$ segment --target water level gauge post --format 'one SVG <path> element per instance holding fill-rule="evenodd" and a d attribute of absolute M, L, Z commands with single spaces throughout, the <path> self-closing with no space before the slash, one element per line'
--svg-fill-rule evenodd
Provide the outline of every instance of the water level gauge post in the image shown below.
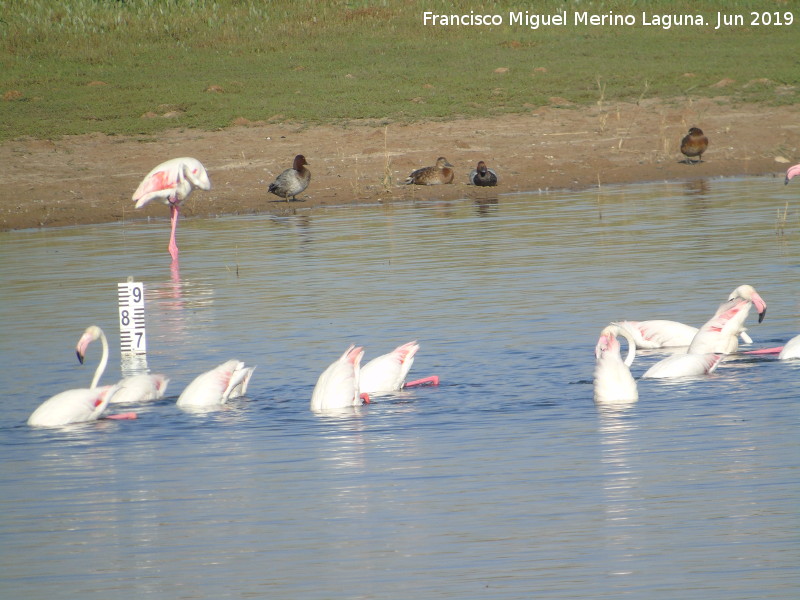
<path fill-rule="evenodd" d="M 122 356 L 145 355 L 146 351 L 145 311 L 144 302 L 144 287 L 142 282 L 135 282 L 131 276 L 127 281 L 118 284 L 119 325 L 120 331 L 120 347 Z"/>

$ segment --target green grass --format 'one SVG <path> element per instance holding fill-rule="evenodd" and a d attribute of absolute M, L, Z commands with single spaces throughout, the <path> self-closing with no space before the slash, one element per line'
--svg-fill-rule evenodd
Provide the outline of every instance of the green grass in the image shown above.
<path fill-rule="evenodd" d="M 151 135 L 173 127 L 211 129 L 229 126 L 237 118 L 259 121 L 274 118 L 310 123 L 345 122 L 351 120 L 409 121 L 526 112 L 558 96 L 578 105 L 597 103 L 602 88 L 604 101 L 635 101 L 642 97 L 674 98 L 724 96 L 735 102 L 796 104 L 800 99 L 800 15 L 796 3 L 771 0 L 727 2 L 702 0 L 594 1 L 491 2 L 418 0 L 365 0 L 269 2 L 250 0 L 189 1 L 185 0 L 0 0 L 0 97 L 0 140 L 26 136 L 46 138 L 90 132 Z M 597 13 L 702 13 L 716 23 L 716 11 L 744 14 L 746 25 L 714 32 L 713 27 L 552 27 L 537 29 L 507 25 L 508 10 L 553 14 L 561 10 Z M 421 18 L 424 10 L 447 14 L 477 12 L 504 15 L 507 24 L 499 27 L 424 27 Z M 749 10 L 777 11 L 793 11 L 793 26 L 750 26 Z M 724 77 L 736 82 L 723 89 L 711 87 Z M 499 66 L 510 69 L 505 75 L 493 72 Z M 204 91 L 218 85 L 222 93 Z"/>

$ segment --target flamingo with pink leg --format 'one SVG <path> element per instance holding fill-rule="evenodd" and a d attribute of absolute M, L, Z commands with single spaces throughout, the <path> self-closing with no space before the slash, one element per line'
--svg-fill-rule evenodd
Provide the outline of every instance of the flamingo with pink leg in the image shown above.
<path fill-rule="evenodd" d="M 439 377 L 435 375 L 412 381 L 406 382 L 407 376 L 413 364 L 415 356 L 421 346 L 415 341 L 411 341 L 396 348 L 391 352 L 377 357 L 361 367 L 360 378 L 360 390 L 371 395 L 398 391 L 404 388 L 426 385 L 439 385 Z"/>
<path fill-rule="evenodd" d="M 169 160 L 155 167 L 144 179 L 139 185 L 132 198 L 136 203 L 135 208 L 140 208 L 153 201 L 162 202 L 170 207 L 171 215 L 171 233 L 168 248 L 174 263 L 178 261 L 178 249 L 175 237 L 181 203 L 189 197 L 194 189 L 211 190 L 211 185 L 207 172 L 201 163 L 196 158 L 184 157 Z"/>

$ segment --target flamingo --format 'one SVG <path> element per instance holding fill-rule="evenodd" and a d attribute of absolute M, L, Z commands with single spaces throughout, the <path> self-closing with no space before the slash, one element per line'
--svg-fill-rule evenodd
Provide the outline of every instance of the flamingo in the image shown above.
<path fill-rule="evenodd" d="M 758 322 L 762 323 L 767 307 L 765 302 L 751 285 L 741 285 L 731 292 L 728 300 L 719 307 L 713 317 L 703 325 L 689 346 L 688 354 L 729 354 L 738 350 L 738 341 L 737 336 L 744 331 L 743 325 L 752 306 L 756 307 L 759 317 Z"/>
<path fill-rule="evenodd" d="M 788 185 L 791 179 L 800 174 L 800 163 L 789 168 L 787 171 L 785 179 L 785 185 Z"/>
<path fill-rule="evenodd" d="M 793 359 L 800 358 L 800 335 L 797 335 L 788 341 L 786 345 L 781 349 L 777 357 L 782 360 L 787 359 Z"/>
<path fill-rule="evenodd" d="M 182 157 L 169 160 L 155 167 L 143 180 L 134 193 L 132 199 L 136 201 L 135 208 L 140 208 L 152 201 L 159 201 L 169 206 L 171 213 L 171 233 L 168 248 L 174 262 L 178 261 L 178 248 L 176 243 L 175 236 L 181 203 L 188 198 L 194 189 L 211 190 L 211 185 L 207 172 L 201 163 L 196 159 L 188 157 Z"/>
<path fill-rule="evenodd" d="M 637 385 L 630 371 L 630 367 L 635 357 L 636 344 L 627 330 L 612 324 L 602 330 L 595 349 L 596 361 L 594 373 L 594 399 L 596 403 L 630 403 L 638 400 L 638 392 Z M 618 335 L 626 338 L 628 342 L 628 352 L 624 362 L 621 356 Z"/>
<path fill-rule="evenodd" d="M 127 403 L 143 401 L 158 400 L 164 397 L 169 380 L 164 374 L 139 374 L 122 379 L 117 383 L 122 387 L 112 398 L 111 403 Z M 101 377 L 107 365 L 109 353 L 108 341 L 102 329 L 95 325 L 91 325 L 83 333 L 76 347 L 76 353 L 79 361 L 83 365 L 88 345 L 93 341 L 100 339 L 102 346 L 102 356 L 89 387 L 95 388 L 98 384 Z"/>
<path fill-rule="evenodd" d="M 243 362 L 234 359 L 226 362 L 198 376 L 186 387 L 177 400 L 177 406 L 184 407 L 210 407 L 223 405 L 230 399 L 244 395 L 255 367 L 246 367 Z"/>
<path fill-rule="evenodd" d="M 632 336 L 638 349 L 654 349 L 672 347 L 688 347 L 698 332 L 698 328 L 675 321 L 665 320 L 648 320 L 646 321 L 622 321 L 613 323 L 626 329 Z M 752 339 L 743 331 L 739 334 L 744 343 L 752 343 Z"/>
<path fill-rule="evenodd" d="M 723 354 L 681 354 L 667 357 L 651 366 L 642 376 L 642 378 L 673 378 L 699 376 L 712 373 L 723 359 Z"/>
<path fill-rule="evenodd" d="M 28 425 L 40 427 L 57 427 L 70 424 L 97 420 L 106 408 L 110 401 L 121 389 L 121 385 L 117 384 L 112 386 L 96 387 L 89 389 L 75 389 L 64 391 L 50 398 L 40 405 L 30 416 L 27 421 Z M 133 416 L 125 416 L 121 418 L 136 418 Z"/>
<path fill-rule="evenodd" d="M 363 348 L 352 345 L 320 375 L 312 393 L 310 408 L 314 411 L 321 411 L 344 408 L 370 403 L 369 394 L 360 392 L 360 362 L 364 353 Z"/>
<path fill-rule="evenodd" d="M 425 384 L 439 385 L 439 376 L 431 376 L 406 383 L 406 378 L 413 364 L 415 356 L 420 347 L 416 341 L 411 341 L 396 348 L 391 352 L 377 357 L 369 362 L 360 369 L 360 381 L 359 390 L 370 395 L 389 392 L 398 391 L 404 387 L 410 387 Z"/>

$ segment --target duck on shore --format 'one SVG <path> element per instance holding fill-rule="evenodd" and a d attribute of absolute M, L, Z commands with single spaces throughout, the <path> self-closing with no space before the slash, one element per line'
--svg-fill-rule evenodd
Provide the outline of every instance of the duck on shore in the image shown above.
<path fill-rule="evenodd" d="M 685 164 L 694 164 L 697 162 L 702 162 L 702 154 L 707 150 L 709 142 L 702 130 L 696 127 L 691 127 L 687 135 L 682 140 L 680 150 L 686 157 Z M 697 161 L 691 160 L 695 157 L 699 157 Z"/>
<path fill-rule="evenodd" d="M 481 160 L 477 163 L 477 167 L 469 173 L 469 182 L 476 186 L 496 186 L 498 182 L 497 174 L 486 166 L 485 162 Z"/>
<path fill-rule="evenodd" d="M 435 166 L 431 166 L 418 169 L 412 172 L 405 180 L 403 184 L 428 185 L 449 184 L 453 182 L 454 176 L 453 165 L 449 163 L 445 157 L 439 157 Z"/>
<path fill-rule="evenodd" d="M 287 169 L 280 174 L 273 183 L 269 185 L 268 191 L 287 200 L 296 200 L 296 195 L 301 193 L 308 187 L 311 177 L 310 170 L 306 168 L 307 163 L 304 155 L 298 154 L 294 159 L 292 168 Z"/>

